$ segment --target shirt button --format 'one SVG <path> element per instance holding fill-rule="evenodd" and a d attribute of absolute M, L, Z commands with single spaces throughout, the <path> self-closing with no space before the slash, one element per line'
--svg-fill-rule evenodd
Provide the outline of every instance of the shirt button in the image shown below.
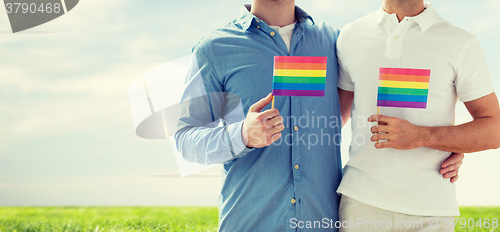
<path fill-rule="evenodd" d="M 298 126 L 295 126 L 294 129 L 296 131 L 298 131 L 299 127 L 298 129 Z"/>
<path fill-rule="evenodd" d="M 393 38 L 395 39 L 395 40 L 399 38 L 399 37 L 395 35 Z"/>
<path fill-rule="evenodd" d="M 257 25 L 257 28 L 260 29 L 260 27 L 261 26 Z"/>
<path fill-rule="evenodd" d="M 270 32 L 271 37 L 272 36 L 275 36 L 275 32 Z"/>
<path fill-rule="evenodd" d="M 299 169 L 299 165 L 297 163 L 294 167 L 295 169 Z"/>
<path fill-rule="evenodd" d="M 291 201 L 292 204 L 295 204 L 296 202 L 295 198 L 294 200 L 293 198 Z"/>
<path fill-rule="evenodd" d="M 256 21 L 257 23 L 261 23 L 260 22 L 257 18 Z"/>

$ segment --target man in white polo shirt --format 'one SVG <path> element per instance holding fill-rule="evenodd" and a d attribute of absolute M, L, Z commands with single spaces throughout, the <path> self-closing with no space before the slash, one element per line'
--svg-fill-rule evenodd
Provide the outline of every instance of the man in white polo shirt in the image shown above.
<path fill-rule="evenodd" d="M 348 25 L 342 30 L 337 44 L 340 67 L 338 86 L 344 122 L 351 116 L 353 136 L 350 151 L 350 158 L 338 191 L 342 196 L 340 211 L 340 221 L 354 222 L 342 231 L 454 231 L 453 217 L 459 215 L 454 185 L 437 173 L 442 162 L 453 152 L 475 152 L 488 149 L 497 149 L 500 145 L 500 113 L 499 104 L 491 83 L 485 57 L 476 37 L 440 18 L 432 5 L 421 0 L 384 0 L 382 7 L 377 11 Z M 454 126 L 455 106 L 458 99 L 464 103 L 474 120 L 462 125 Z M 376 106 L 382 106 L 378 115 Z M 370 140 L 363 143 L 361 137 Z"/>

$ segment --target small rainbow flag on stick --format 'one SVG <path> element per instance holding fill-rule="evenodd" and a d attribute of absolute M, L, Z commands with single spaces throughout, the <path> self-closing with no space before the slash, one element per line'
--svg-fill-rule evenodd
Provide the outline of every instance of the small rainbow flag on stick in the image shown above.
<path fill-rule="evenodd" d="M 409 108 L 426 109 L 428 96 L 429 83 L 431 70 L 425 69 L 415 69 L 393 68 L 380 68 L 379 82 L 377 103 L 377 107 L 390 107 Z"/>
<path fill-rule="evenodd" d="M 325 93 L 325 84 L 327 68 L 327 57 L 311 57 L 289 56 L 274 56 L 273 96 L 306 96 L 323 97 Z"/>

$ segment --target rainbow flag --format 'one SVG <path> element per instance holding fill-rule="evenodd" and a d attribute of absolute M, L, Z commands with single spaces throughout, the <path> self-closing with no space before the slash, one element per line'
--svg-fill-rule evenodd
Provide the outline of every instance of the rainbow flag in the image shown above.
<path fill-rule="evenodd" d="M 415 69 L 393 68 L 380 68 L 378 93 L 377 106 L 384 107 L 415 108 L 422 109 L 426 109 L 428 96 L 429 83 L 431 70 L 425 69 Z"/>
<path fill-rule="evenodd" d="M 288 56 L 274 56 L 274 63 L 273 92 L 273 96 L 308 96 L 323 97 L 325 93 L 325 85 L 327 65 L 327 57 L 310 57 Z"/>

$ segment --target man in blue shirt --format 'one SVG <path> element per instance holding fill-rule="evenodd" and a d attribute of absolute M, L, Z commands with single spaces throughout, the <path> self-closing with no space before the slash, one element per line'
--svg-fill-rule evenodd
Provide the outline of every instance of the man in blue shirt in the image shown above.
<path fill-rule="evenodd" d="M 194 48 L 182 103 L 183 107 L 175 139 L 179 150 L 188 161 L 204 164 L 223 164 L 223 178 L 219 202 L 219 231 L 299 231 L 313 228 L 326 231 L 337 231 L 339 197 L 336 193 L 342 174 L 340 154 L 340 136 L 341 120 L 337 88 L 338 68 L 336 53 L 336 42 L 339 30 L 321 22 L 315 22 L 312 17 L 296 6 L 293 0 L 274 1 L 270 0 L 254 0 L 252 4 L 242 8 L 239 17 L 226 26 L 211 33 L 202 39 Z M 324 56 L 328 57 L 325 97 L 275 97 L 275 109 L 270 109 L 274 56 Z"/>
<path fill-rule="evenodd" d="M 176 135 L 178 148 L 187 160 L 204 164 L 224 164 L 222 189 L 219 199 L 220 220 L 219 231 L 292 231 L 318 220 L 312 227 L 320 228 L 328 226 L 331 232 L 330 220 L 337 221 L 339 197 L 335 192 L 342 176 L 340 154 L 340 113 L 336 83 L 338 72 L 335 45 L 339 30 L 321 22 L 314 22 L 312 17 L 295 5 L 294 1 L 279 1 L 257 0 L 251 5 L 243 7 L 237 19 L 203 38 L 194 48 L 190 71 L 183 99 L 183 110 Z M 268 95 L 272 90 L 274 56 L 328 56 L 325 97 L 275 97 L 275 110 L 269 110 L 272 96 Z M 278 29 L 295 23 L 288 48 Z M 276 31 L 270 25 L 279 27 Z"/>

